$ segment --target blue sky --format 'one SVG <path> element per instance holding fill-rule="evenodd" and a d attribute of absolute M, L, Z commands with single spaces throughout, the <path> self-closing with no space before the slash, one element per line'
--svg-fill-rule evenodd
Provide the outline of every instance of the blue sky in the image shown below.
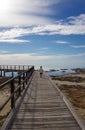
<path fill-rule="evenodd" d="M 34 65 L 36 69 L 37 68 L 41 65 L 46 69 L 57 68 L 68 68 L 85 67 L 85 14 L 85 0 L 17 0 L 2 0 L 4 1 L 0 1 L 0 64 L 11 65 L 17 64 L 22 65 Z"/>

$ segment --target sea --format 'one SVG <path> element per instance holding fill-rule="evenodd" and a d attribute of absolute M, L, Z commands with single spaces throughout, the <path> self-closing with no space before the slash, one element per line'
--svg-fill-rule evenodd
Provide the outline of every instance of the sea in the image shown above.
<path fill-rule="evenodd" d="M 75 70 L 69 69 L 65 70 L 57 70 L 53 71 L 52 70 L 50 71 L 45 72 L 50 76 L 62 76 L 67 74 L 76 73 Z M 7 77 L 12 77 L 12 72 L 6 72 L 5 75 Z M 18 74 L 19 73 L 15 72 L 13 73 L 13 77 L 17 76 Z"/>
<path fill-rule="evenodd" d="M 12 72 L 5 72 L 5 76 L 8 77 L 12 77 Z M 13 72 L 13 77 L 17 76 L 19 74 L 17 72 Z M 2 74 L 3 75 L 4 75 L 3 71 Z"/>
<path fill-rule="evenodd" d="M 51 71 L 47 71 L 47 74 L 50 76 L 62 76 L 67 74 L 71 74 L 76 73 L 74 70 L 70 69 L 66 70 L 59 70 Z"/>

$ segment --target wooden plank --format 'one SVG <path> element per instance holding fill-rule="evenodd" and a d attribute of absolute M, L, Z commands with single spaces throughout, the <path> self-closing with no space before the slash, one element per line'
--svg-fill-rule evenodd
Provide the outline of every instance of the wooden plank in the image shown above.
<path fill-rule="evenodd" d="M 45 130 L 81 130 L 81 129 L 71 113 L 63 100 L 62 96 L 60 94 L 54 87 L 50 81 L 47 75 L 45 73 L 41 79 L 38 72 L 35 72 L 34 76 L 30 85 L 30 87 L 29 91 L 27 91 L 20 106 L 19 110 L 17 110 L 17 114 L 16 114 L 14 119 L 12 123 L 10 123 L 10 125 L 9 130 Z"/>

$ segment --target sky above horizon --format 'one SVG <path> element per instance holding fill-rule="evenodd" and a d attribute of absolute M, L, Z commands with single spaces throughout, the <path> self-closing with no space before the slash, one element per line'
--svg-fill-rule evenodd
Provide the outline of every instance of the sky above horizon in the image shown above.
<path fill-rule="evenodd" d="M 45 69 L 68 68 L 72 68 L 81 67 L 85 68 L 85 15 L 85 0 L 17 0 L 0 0 L 0 64 L 3 65 L 34 65 L 36 69 L 37 68 L 42 65 Z"/>

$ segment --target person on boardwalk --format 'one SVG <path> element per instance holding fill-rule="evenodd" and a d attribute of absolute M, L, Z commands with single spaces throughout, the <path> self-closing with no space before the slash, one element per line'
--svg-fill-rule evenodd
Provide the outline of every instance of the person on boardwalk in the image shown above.
<path fill-rule="evenodd" d="M 40 74 L 41 79 L 42 78 L 43 70 L 42 66 L 40 66 L 39 72 Z"/>

